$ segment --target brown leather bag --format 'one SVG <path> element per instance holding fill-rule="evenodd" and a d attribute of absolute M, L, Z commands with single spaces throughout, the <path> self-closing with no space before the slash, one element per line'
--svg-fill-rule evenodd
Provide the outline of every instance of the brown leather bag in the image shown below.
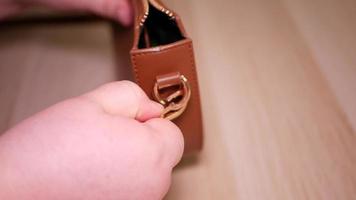
<path fill-rule="evenodd" d="M 202 147 L 203 135 L 201 109 L 198 82 L 196 72 L 192 41 L 188 36 L 178 15 L 163 4 L 158 0 L 133 0 L 136 15 L 135 17 L 133 46 L 131 52 L 131 58 L 135 80 L 137 84 L 141 86 L 148 96 L 156 100 L 165 106 L 165 111 L 162 116 L 171 120 L 179 126 L 184 136 L 185 142 L 185 154 L 199 151 Z M 52 23 L 94 20 L 98 18 L 89 16 L 66 17 L 67 16 L 35 17 L 30 19 L 26 18 L 16 18 L 3 21 L 0 25 L 5 26 L 19 25 L 23 24 Z"/>
<path fill-rule="evenodd" d="M 148 96 L 156 100 L 165 106 L 165 111 L 161 116 L 174 121 L 181 129 L 185 140 L 185 154 L 194 152 L 200 150 L 202 146 L 203 135 L 201 110 L 199 90 L 193 50 L 192 41 L 188 36 L 178 15 L 163 4 L 158 0 L 133 0 L 136 16 L 135 17 L 133 45 L 131 52 L 131 58 L 135 80 L 138 85 L 141 86 Z"/>

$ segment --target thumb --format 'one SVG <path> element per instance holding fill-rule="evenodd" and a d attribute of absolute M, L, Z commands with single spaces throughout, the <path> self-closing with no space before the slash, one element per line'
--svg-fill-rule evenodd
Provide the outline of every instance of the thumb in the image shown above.
<path fill-rule="evenodd" d="M 84 95 L 86 97 L 90 99 L 99 105 L 106 112 L 113 115 L 120 115 L 135 119 L 141 121 L 145 121 L 149 119 L 159 117 L 163 109 L 162 105 L 149 99 L 142 89 L 134 83 L 129 81 L 120 81 L 106 84 Z"/>

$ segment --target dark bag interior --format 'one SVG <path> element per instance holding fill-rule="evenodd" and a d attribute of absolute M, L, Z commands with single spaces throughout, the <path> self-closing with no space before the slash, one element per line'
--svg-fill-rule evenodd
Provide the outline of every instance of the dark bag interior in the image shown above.
<path fill-rule="evenodd" d="M 146 48 L 169 44 L 184 39 L 184 38 L 178 26 L 177 27 L 177 22 L 165 13 L 158 10 L 150 4 L 149 7 L 149 14 L 145 22 L 140 35 L 139 41 L 138 48 Z"/>

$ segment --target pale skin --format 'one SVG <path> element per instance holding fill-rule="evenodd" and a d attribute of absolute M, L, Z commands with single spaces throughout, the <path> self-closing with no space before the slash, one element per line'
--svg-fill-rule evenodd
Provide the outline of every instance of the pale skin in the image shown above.
<path fill-rule="evenodd" d="M 169 189 L 172 170 L 182 157 L 184 146 L 183 136 L 178 127 L 168 120 L 159 118 L 163 107 L 157 103 L 150 100 L 136 84 L 128 81 L 121 81 L 106 84 L 88 93 L 58 103 L 28 118 L 4 133 L 0 137 L 0 199 L 15 200 L 26 200 L 73 199 L 80 200 L 103 199 L 107 200 L 114 199 L 162 199 Z M 62 9 L 86 9 L 88 5 L 81 6 L 80 2 L 84 4 L 91 4 L 87 10 L 100 14 L 106 11 L 92 10 L 92 5 L 100 4 L 102 0 L 78 1 L 73 4 L 73 0 L 23 0 L 19 1 L 5 0 L 0 0 L 0 19 L 21 12 L 24 1 L 28 5 L 36 3 Z M 104 16 L 109 16 L 126 25 L 131 25 L 131 11 L 129 2 L 122 0 L 117 0 L 110 3 L 119 4 L 117 12 L 111 11 Z M 118 14 L 122 8 L 127 9 L 126 14 Z"/>
<path fill-rule="evenodd" d="M 123 25 L 128 26 L 132 24 L 133 17 L 133 13 L 130 2 L 129 0 L 0 0 L 0 19 L 20 13 L 27 8 L 33 6 L 43 6 L 59 10 L 74 10 L 86 11 L 116 20 Z"/>

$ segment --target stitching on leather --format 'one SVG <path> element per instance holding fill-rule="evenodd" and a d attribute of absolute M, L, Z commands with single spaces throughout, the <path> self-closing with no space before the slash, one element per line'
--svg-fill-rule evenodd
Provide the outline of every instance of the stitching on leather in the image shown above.
<path fill-rule="evenodd" d="M 156 51 L 144 52 L 135 54 L 135 56 L 141 56 L 149 54 L 157 54 L 162 53 L 166 51 L 178 48 L 182 48 L 190 45 L 192 43 L 190 42 L 186 42 L 188 43 L 183 43 L 179 45 L 170 47 L 165 49 L 160 49 L 162 50 Z"/>
<path fill-rule="evenodd" d="M 159 51 L 150 52 L 136 53 L 132 55 L 133 64 L 134 68 L 134 73 L 136 81 L 140 86 L 140 76 L 138 71 L 139 66 L 137 64 L 137 59 L 136 57 L 154 54 L 157 54 L 162 53 L 169 50 L 180 48 L 188 48 L 189 50 L 190 70 L 193 76 L 193 86 L 196 92 L 194 92 L 195 99 L 194 103 L 197 105 L 199 105 L 200 98 L 199 97 L 199 91 L 197 81 L 197 75 L 195 67 L 193 51 L 192 42 L 188 42 L 177 46 L 174 46 L 170 48 Z"/>
<path fill-rule="evenodd" d="M 133 67 L 135 79 L 138 85 L 140 85 L 140 81 L 138 73 L 138 68 L 136 60 L 136 54 L 133 54 L 132 57 Z"/>
<path fill-rule="evenodd" d="M 191 46 L 191 42 L 187 42 L 189 43 L 184 43 L 180 45 L 158 51 L 150 52 L 136 53 L 132 55 L 132 59 L 133 63 L 134 73 L 136 82 L 140 85 L 140 77 L 138 71 L 139 66 L 137 64 L 136 57 L 148 55 L 153 54 L 157 54 L 162 53 L 166 51 L 178 48 L 185 48 L 187 46 Z M 191 67 L 195 66 L 194 65 L 194 61 L 193 63 L 191 59 Z M 192 52 L 191 53 L 192 55 Z"/>
<path fill-rule="evenodd" d="M 190 43 L 189 42 L 188 47 L 190 51 L 190 60 L 191 66 L 190 66 L 192 74 L 193 74 L 193 79 L 194 89 L 197 91 L 194 93 L 195 99 L 195 104 L 198 104 L 199 105 L 200 98 L 199 97 L 199 92 L 198 85 L 197 74 L 196 72 L 194 59 L 192 43 Z"/>

